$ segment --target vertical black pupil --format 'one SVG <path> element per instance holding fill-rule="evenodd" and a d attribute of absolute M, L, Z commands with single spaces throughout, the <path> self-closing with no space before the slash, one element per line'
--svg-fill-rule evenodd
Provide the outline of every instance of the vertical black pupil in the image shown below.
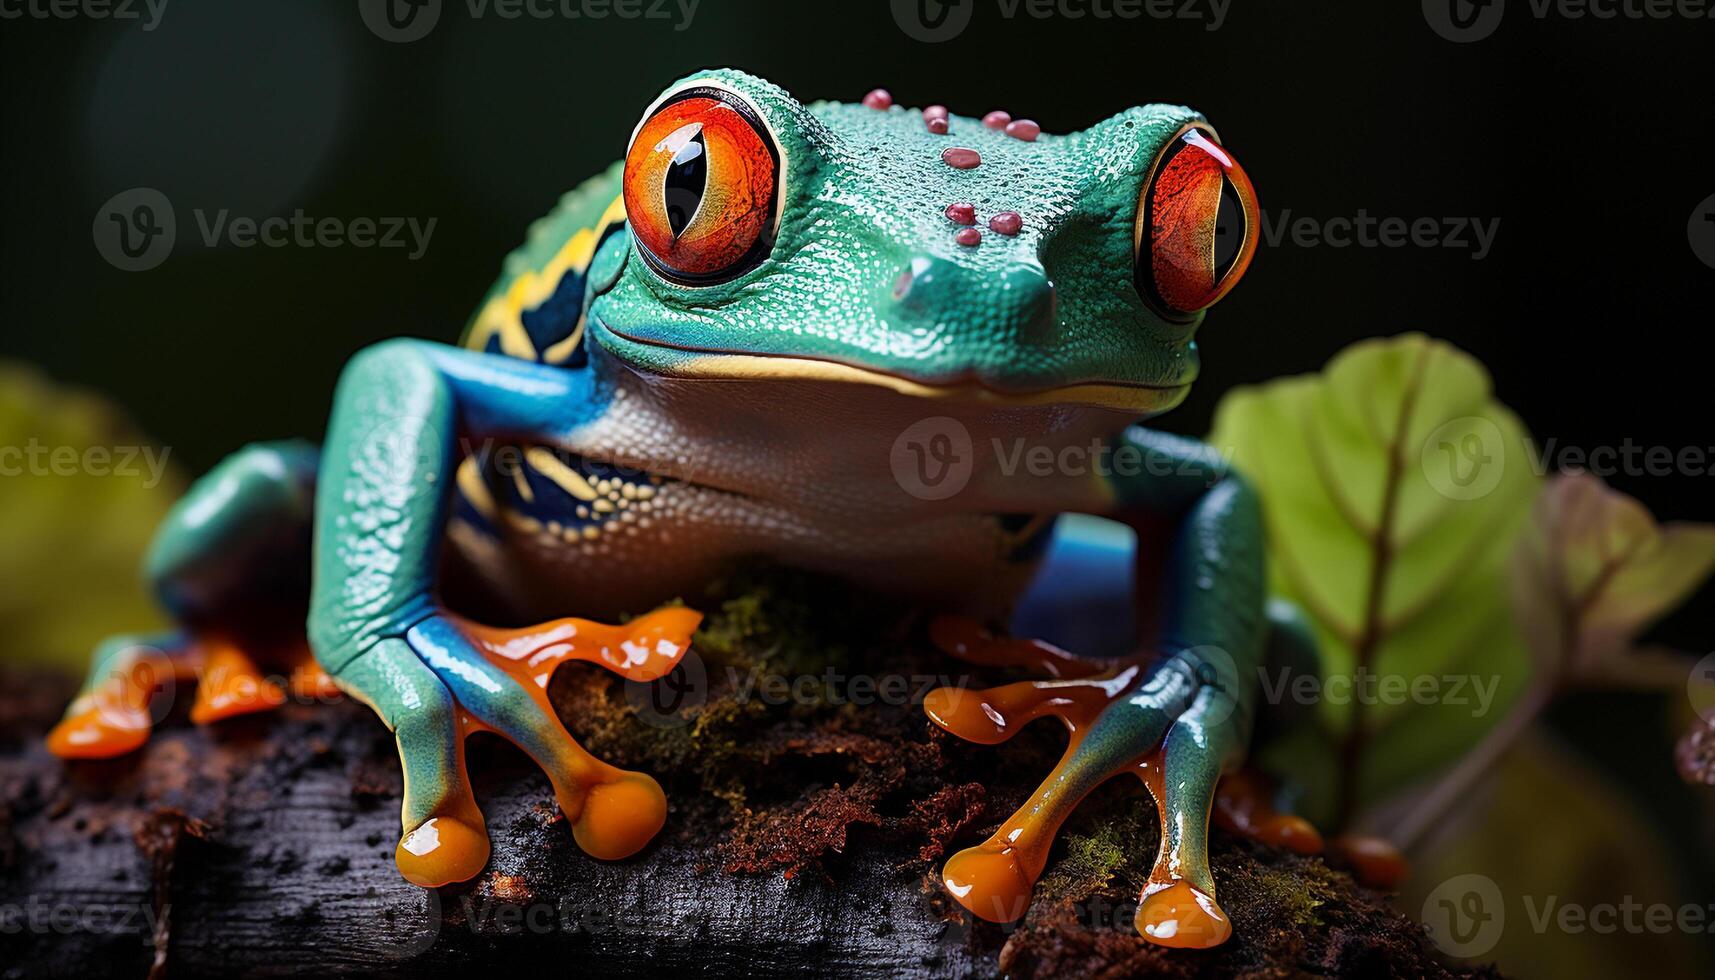
<path fill-rule="evenodd" d="M 707 180 L 707 158 L 705 138 L 700 126 L 693 136 L 676 152 L 664 178 L 664 199 L 669 228 L 676 239 L 692 221 L 703 198 Z"/>
<path fill-rule="evenodd" d="M 1246 235 L 1246 218 L 1243 203 L 1233 182 L 1223 178 L 1221 194 L 1216 217 L 1214 248 L 1214 282 L 1219 283 L 1236 262 Z"/>

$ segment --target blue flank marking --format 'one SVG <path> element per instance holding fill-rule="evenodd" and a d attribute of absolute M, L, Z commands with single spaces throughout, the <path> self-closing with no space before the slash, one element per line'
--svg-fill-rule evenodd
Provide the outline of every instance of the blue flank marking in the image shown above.
<path fill-rule="evenodd" d="M 1136 627 L 1134 588 L 1136 535 L 1128 526 L 1109 520 L 1083 515 L 1066 515 L 1058 520 L 1045 556 L 1032 582 L 1015 609 L 1010 628 L 1014 636 L 1043 639 L 1084 656 L 1111 657 L 1135 653 Z"/>

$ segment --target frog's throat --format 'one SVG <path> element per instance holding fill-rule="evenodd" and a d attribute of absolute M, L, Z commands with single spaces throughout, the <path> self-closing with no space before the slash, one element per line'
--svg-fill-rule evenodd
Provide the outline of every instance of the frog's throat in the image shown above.
<path fill-rule="evenodd" d="M 598 318 L 590 316 L 604 347 L 634 369 L 666 377 L 716 381 L 814 381 L 835 384 L 861 384 L 885 388 L 912 397 L 1001 406 L 1024 406 L 1082 404 L 1112 409 L 1144 417 L 1161 414 L 1179 405 L 1190 391 L 1190 382 L 1163 386 L 1109 382 L 1085 382 L 1020 392 L 1002 391 L 974 381 L 945 384 L 932 384 L 842 362 L 804 356 L 743 353 L 664 343 L 622 334 Z M 639 358 L 625 356 L 628 348 L 676 352 L 685 356 L 639 363 Z"/>

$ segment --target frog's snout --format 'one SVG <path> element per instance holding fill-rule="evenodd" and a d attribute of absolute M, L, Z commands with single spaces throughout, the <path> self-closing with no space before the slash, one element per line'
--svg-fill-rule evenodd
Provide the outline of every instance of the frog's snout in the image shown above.
<path fill-rule="evenodd" d="M 1032 344 L 1051 342 L 1059 330 L 1056 291 L 1044 268 L 1036 264 L 1022 264 L 1000 271 L 973 269 L 943 258 L 921 255 L 910 260 L 894 280 L 890 301 L 898 321 L 936 329 L 971 319 L 973 309 L 981 311 L 986 334 Z"/>

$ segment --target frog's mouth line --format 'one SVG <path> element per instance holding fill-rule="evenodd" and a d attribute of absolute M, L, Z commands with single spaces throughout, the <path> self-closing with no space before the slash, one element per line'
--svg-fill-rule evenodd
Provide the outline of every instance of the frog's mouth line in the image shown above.
<path fill-rule="evenodd" d="M 1168 411 L 1184 400 L 1191 386 L 1190 382 L 1167 386 L 1105 382 L 1083 382 L 1032 391 L 1007 392 L 974 381 L 937 385 L 827 359 L 790 355 L 741 353 L 648 340 L 619 332 L 593 314 L 589 318 L 602 336 L 620 341 L 618 355 L 625 344 L 698 355 L 670 365 L 631 365 L 665 377 L 710 381 L 811 381 L 864 384 L 881 387 L 912 397 L 970 402 L 1001 407 L 1079 404 L 1106 408 L 1137 415 L 1154 415 Z"/>

